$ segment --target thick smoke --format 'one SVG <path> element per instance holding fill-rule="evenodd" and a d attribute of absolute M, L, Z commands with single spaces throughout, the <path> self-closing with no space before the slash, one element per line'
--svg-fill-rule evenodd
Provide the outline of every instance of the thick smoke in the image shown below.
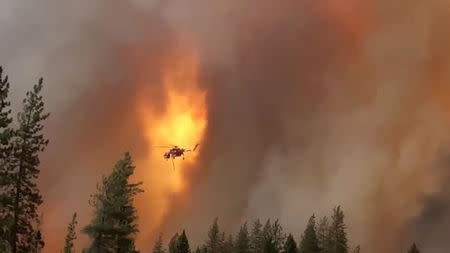
<path fill-rule="evenodd" d="M 69 3 L 47 0 L 36 6 L 9 1 L 2 9 L 0 31 L 4 42 L 0 46 L 0 55 L 13 84 L 14 99 L 18 98 L 42 74 L 47 80 L 46 93 L 51 116 L 47 130 L 52 142 L 43 159 L 41 186 L 44 197 L 46 252 L 53 252 L 62 246 L 62 232 L 73 211 L 81 213 L 80 224 L 87 224 L 90 214 L 87 201 L 102 173 L 106 173 L 124 150 L 130 150 L 138 161 L 149 152 L 136 106 L 138 97 L 147 96 L 149 103 L 163 112 L 165 104 L 162 70 L 173 50 L 180 50 L 187 41 L 194 44 L 199 63 L 200 87 L 207 91 L 208 127 L 195 169 L 186 168 L 185 177 L 189 187 L 171 202 L 172 208 L 157 231 L 141 226 L 140 249 L 148 250 L 156 233 L 163 232 L 166 239 L 177 230 L 186 228 L 193 245 L 201 243 L 212 220 L 217 216 L 226 231 L 234 232 L 242 221 L 255 218 L 279 218 L 286 228 L 299 236 L 308 217 L 314 212 L 326 216 L 333 206 L 341 204 L 346 212 L 352 243 L 360 244 L 365 252 L 394 252 L 403 247 L 402 243 L 417 237 L 426 249 L 443 252 L 444 239 L 406 233 L 406 227 L 415 226 L 426 232 L 436 230 L 448 219 L 445 169 L 448 105 L 443 101 L 449 92 L 449 65 L 448 4 L 444 1 L 412 1 L 406 6 L 399 1 L 314 1 L 222 1 L 195 4 L 187 1 L 78 1 Z M 146 214 L 141 212 L 140 220 L 145 224 Z M 138 203 L 152 202 L 144 196 Z M 138 168 L 142 176 L 143 170 L 159 168 Z"/>
<path fill-rule="evenodd" d="M 168 218 L 168 227 L 186 227 L 194 239 L 204 238 L 207 226 L 216 215 L 220 217 L 226 231 L 235 231 L 239 223 L 246 219 L 279 217 L 288 229 L 300 233 L 308 216 L 315 212 L 324 215 L 335 205 L 342 204 L 348 215 L 349 228 L 355 243 L 360 243 L 366 252 L 394 252 L 399 250 L 405 223 L 415 219 L 420 213 L 424 204 L 423 198 L 440 190 L 440 172 L 436 164 L 441 158 L 438 151 L 445 144 L 447 123 L 437 93 L 448 92 L 447 88 L 440 84 L 448 82 L 448 60 L 437 59 L 436 51 L 448 53 L 441 3 L 413 1 L 407 6 L 386 1 L 347 5 L 341 1 L 331 1 L 319 6 L 307 1 L 276 3 L 272 1 L 258 1 L 258 8 L 248 1 L 228 1 L 208 6 L 207 12 L 199 11 L 197 5 L 187 12 L 184 5 L 182 12 L 189 16 L 183 23 L 193 23 L 193 32 L 199 34 L 203 81 L 209 92 L 209 126 L 200 165 L 205 173 L 193 176 L 188 207 L 175 206 L 173 217 Z M 228 56 L 213 62 L 223 52 L 227 52 Z M 228 35 L 222 40 L 222 32 Z"/>

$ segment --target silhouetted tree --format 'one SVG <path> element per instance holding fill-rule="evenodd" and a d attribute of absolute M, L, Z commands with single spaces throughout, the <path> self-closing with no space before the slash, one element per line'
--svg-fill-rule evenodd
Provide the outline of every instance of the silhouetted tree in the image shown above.
<path fill-rule="evenodd" d="M 77 237 L 76 238 L 76 233 L 75 229 L 77 224 L 77 213 L 74 213 L 72 219 L 72 220 L 68 226 L 67 230 L 67 234 L 65 240 L 65 245 L 62 252 L 65 253 L 74 253 L 74 241 Z"/>
<path fill-rule="evenodd" d="M 42 213 L 41 216 L 41 217 L 37 219 L 36 223 L 33 227 L 33 234 L 31 238 L 30 247 L 30 253 L 40 253 L 42 250 L 45 244 L 42 237 L 41 228 L 43 217 Z"/>
<path fill-rule="evenodd" d="M 330 234 L 330 253 L 348 253 L 348 247 L 347 243 L 348 243 L 346 231 L 346 227 L 344 221 L 344 214 L 340 206 L 339 206 L 335 208 L 334 208 L 333 212 L 332 221 L 329 232 Z"/>
<path fill-rule="evenodd" d="M 279 253 L 283 250 L 284 242 L 284 234 L 283 234 L 281 225 L 280 225 L 278 220 L 275 221 L 273 225 L 271 223 L 269 218 L 266 223 L 263 229 L 262 234 L 262 248 L 264 253 Z"/>
<path fill-rule="evenodd" d="M 249 234 L 247 226 L 247 223 L 244 223 L 241 227 L 237 236 L 235 244 L 235 252 L 238 253 L 250 253 L 250 241 Z"/>
<path fill-rule="evenodd" d="M 178 251 L 179 238 L 179 234 L 177 232 L 171 239 L 169 243 L 169 253 L 177 253 Z"/>
<path fill-rule="evenodd" d="M 48 118 L 49 114 L 44 112 L 44 104 L 42 96 L 40 94 L 43 87 L 43 79 L 41 78 L 37 84 L 33 86 L 32 90 L 26 93 L 26 97 L 23 101 L 23 110 L 18 115 L 18 129 L 14 131 L 11 150 L 12 153 L 9 162 L 8 169 L 13 179 L 12 186 L 8 191 L 8 195 L 12 200 L 13 219 L 11 228 L 10 243 L 13 253 L 28 253 L 33 251 L 33 247 L 37 244 L 41 245 L 44 241 L 37 242 L 35 227 L 32 226 L 40 221 L 37 212 L 38 207 L 42 202 L 42 197 L 36 185 L 36 181 L 40 173 L 39 166 L 40 164 L 39 153 L 43 151 L 48 144 L 48 140 L 44 138 L 42 131 L 44 127 L 42 122 Z"/>
<path fill-rule="evenodd" d="M 94 252 L 101 251 L 122 253 L 137 252 L 134 248 L 134 237 L 138 230 L 136 210 L 133 204 L 134 197 L 143 191 L 139 187 L 142 183 L 133 184 L 129 182 L 129 178 L 134 172 L 135 168 L 132 163 L 131 157 L 129 153 L 125 153 L 124 158 L 117 162 L 112 173 L 108 177 L 104 178 L 103 183 L 98 192 L 94 197 L 92 202 L 95 209 L 95 215 L 90 225 L 86 226 L 83 230 L 93 241 L 91 246 L 88 252 Z"/>
<path fill-rule="evenodd" d="M 165 251 L 163 247 L 163 243 L 162 236 L 159 236 L 156 242 L 155 243 L 152 253 L 165 253 Z"/>
<path fill-rule="evenodd" d="M 299 253 L 299 251 L 297 247 L 297 245 L 292 235 L 293 234 L 289 234 L 286 240 L 284 247 L 283 253 Z"/>
<path fill-rule="evenodd" d="M 252 229 L 252 231 L 250 237 L 250 249 L 252 253 L 258 253 L 262 252 L 263 239 L 262 236 L 262 225 L 259 219 L 257 219 L 254 223 Z"/>
<path fill-rule="evenodd" d="M 178 241 L 178 246 L 177 253 L 189 253 L 191 252 L 189 244 L 185 231 L 183 230 L 182 234 L 179 236 Z"/>
<path fill-rule="evenodd" d="M 330 252 L 330 232 L 330 227 L 329 222 L 327 217 L 325 215 L 320 221 L 317 230 L 317 234 L 318 244 L 321 253 L 326 253 Z"/>
<path fill-rule="evenodd" d="M 320 251 L 317 238 L 316 236 L 316 232 L 315 225 L 316 227 L 315 219 L 315 215 L 311 216 L 309 220 L 306 228 L 302 237 L 302 239 L 300 243 L 300 253 L 319 253 Z"/>
<path fill-rule="evenodd" d="M 11 170 L 10 163 L 12 147 L 11 143 L 13 132 L 10 125 L 12 121 L 11 115 L 10 102 L 8 101 L 9 89 L 10 85 L 8 81 L 8 76 L 3 77 L 3 68 L 0 66 L 0 252 L 10 252 L 11 248 L 8 241 L 10 239 L 10 235 L 13 222 L 13 205 L 14 195 L 12 194 L 14 186 L 14 176 Z"/>
<path fill-rule="evenodd" d="M 220 232 L 218 222 L 218 218 L 215 218 L 212 225 L 209 230 L 208 235 L 208 239 L 205 246 L 208 253 L 222 253 L 223 248 L 225 239 L 223 235 Z"/>

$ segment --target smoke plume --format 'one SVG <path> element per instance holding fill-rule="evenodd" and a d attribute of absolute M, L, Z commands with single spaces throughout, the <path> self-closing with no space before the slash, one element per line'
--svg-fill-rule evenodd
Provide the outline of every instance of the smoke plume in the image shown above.
<path fill-rule="evenodd" d="M 155 237 L 162 233 L 167 241 L 174 231 L 186 229 L 193 246 L 203 242 L 209 225 L 216 216 L 225 232 L 235 232 L 241 222 L 258 218 L 279 218 L 286 229 L 300 235 L 310 214 L 325 215 L 336 205 L 343 205 L 352 244 L 360 244 L 364 252 L 398 252 L 414 239 L 428 252 L 445 252 L 446 240 L 432 233 L 448 223 L 448 136 L 450 63 L 449 4 L 443 0 L 418 1 L 360 1 L 328 0 L 324 1 L 224 0 L 202 3 L 183 1 L 129 1 L 109 0 L 65 2 L 46 0 L 37 5 L 6 1 L 0 11 L 1 59 L 11 80 L 15 108 L 20 108 L 17 101 L 39 76 L 45 77 L 48 110 L 52 113 L 45 132 L 52 142 L 43 157 L 40 185 L 44 198 L 45 252 L 54 252 L 62 247 L 65 226 L 74 211 L 79 212 L 81 225 L 88 224 L 91 212 L 87 202 L 102 174 L 106 174 L 124 151 L 131 151 L 138 167 L 136 179 L 144 181 L 145 193 L 137 199 L 140 227 L 138 246 L 141 250 L 149 250 Z M 183 145 L 191 145 L 194 137 L 201 141 L 200 151 L 193 161 L 180 164 L 176 174 L 170 174 L 170 165 L 158 161 L 163 157 L 153 145 L 165 145 L 163 134 L 172 142 L 182 139 Z M 190 132 L 178 133 L 177 121 L 192 126 Z M 76 247 L 87 246 L 87 238 L 81 235 Z"/>

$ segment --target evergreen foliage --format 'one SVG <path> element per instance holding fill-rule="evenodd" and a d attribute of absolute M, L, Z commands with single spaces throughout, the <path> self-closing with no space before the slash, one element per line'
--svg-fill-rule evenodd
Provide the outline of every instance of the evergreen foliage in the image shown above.
<path fill-rule="evenodd" d="M 183 230 L 182 234 L 179 236 L 178 241 L 177 249 L 177 253 L 189 253 L 191 252 L 189 244 L 185 231 Z"/>
<path fill-rule="evenodd" d="M 250 238 L 250 251 L 253 253 L 258 253 L 262 252 L 262 246 L 263 242 L 262 233 L 262 225 L 259 219 L 257 219 L 254 223 L 252 228 L 252 232 Z"/>
<path fill-rule="evenodd" d="M 10 125 L 12 122 L 10 104 L 8 100 L 9 90 L 10 85 L 8 81 L 8 76 L 3 77 L 3 68 L 0 66 L 0 252 L 10 252 L 11 248 L 9 244 L 10 235 L 13 222 L 13 203 L 14 197 L 12 194 L 14 186 L 14 178 L 11 170 L 10 169 L 10 162 L 12 147 L 11 143 L 13 132 Z"/>
<path fill-rule="evenodd" d="M 205 246 L 208 253 L 220 253 L 222 252 L 225 241 L 224 234 L 221 234 L 219 228 L 218 222 L 218 218 L 215 218 L 212 225 L 211 226 L 208 233 L 208 239 Z"/>
<path fill-rule="evenodd" d="M 237 236 L 235 244 L 235 252 L 238 253 L 250 253 L 250 241 L 249 234 L 248 230 L 247 223 L 244 223 L 241 227 Z"/>
<path fill-rule="evenodd" d="M 303 253 L 319 253 L 320 251 L 318 240 L 316 234 L 316 230 L 315 215 L 311 216 L 309 220 L 301 241 L 300 246 L 300 252 Z"/>
<path fill-rule="evenodd" d="M 162 236 L 159 236 L 158 240 L 156 242 L 154 247 L 152 251 L 152 253 L 165 253 L 164 247 L 163 244 Z"/>
<path fill-rule="evenodd" d="M 40 223 L 37 211 L 38 206 L 42 203 L 42 197 L 36 184 L 36 180 L 40 174 L 39 166 L 40 164 L 39 153 L 43 152 L 49 141 L 42 135 L 43 125 L 43 121 L 48 118 L 49 114 L 44 112 L 44 104 L 42 96 L 40 94 L 43 87 L 43 79 L 41 78 L 37 84 L 33 86 L 32 90 L 26 93 L 26 97 L 23 101 L 23 110 L 18 115 L 18 129 L 13 132 L 13 137 L 11 149 L 11 155 L 9 159 L 7 168 L 10 176 L 8 180 L 13 179 L 11 187 L 8 187 L 7 194 L 9 199 L 12 199 L 12 221 L 10 237 L 10 243 L 13 253 L 27 253 L 39 250 L 35 248 L 43 247 L 44 242 L 39 231 L 35 227 Z"/>
<path fill-rule="evenodd" d="M 169 253 L 176 253 L 178 252 L 178 248 L 179 236 L 177 232 L 171 239 L 169 243 Z"/>
<path fill-rule="evenodd" d="M 299 253 L 299 251 L 297 247 L 297 245 L 292 235 L 293 234 L 289 234 L 284 245 L 283 253 Z"/>
<path fill-rule="evenodd" d="M 317 234 L 318 244 L 321 253 L 326 253 L 330 251 L 330 235 L 329 230 L 330 232 L 330 226 L 329 222 L 328 217 L 324 216 L 320 221 L 317 230 Z"/>
<path fill-rule="evenodd" d="M 129 182 L 129 178 L 134 172 L 134 167 L 129 153 L 125 153 L 124 158 L 118 161 L 114 168 L 113 172 L 109 176 L 104 178 L 102 186 L 98 190 L 97 194 L 93 196 L 92 204 L 95 209 L 94 217 L 90 225 L 86 226 L 83 230 L 92 240 L 92 244 L 87 252 L 111 252 L 120 253 L 137 252 L 134 248 L 134 237 L 138 230 L 136 210 L 133 204 L 134 197 L 143 191 L 139 187 L 141 183 L 133 184 Z"/>
<path fill-rule="evenodd" d="M 67 230 L 67 234 L 65 240 L 65 245 L 62 252 L 65 253 L 74 253 L 74 241 L 77 237 L 76 238 L 76 233 L 75 229 L 77 224 L 77 213 L 74 213 L 72 219 L 72 220 L 68 226 Z"/>
<path fill-rule="evenodd" d="M 280 225 L 278 220 L 276 220 L 272 225 L 270 220 L 269 218 L 266 223 L 263 229 L 262 234 L 262 245 L 261 243 L 263 253 L 278 253 L 282 252 L 284 244 L 284 239 L 285 237 L 283 233 L 281 225 Z"/>
<path fill-rule="evenodd" d="M 346 231 L 346 227 L 344 221 L 344 215 L 343 211 L 339 205 L 338 207 L 334 208 L 332 218 L 332 222 L 330 226 L 330 232 L 329 230 L 330 235 L 330 239 L 329 252 L 332 253 L 348 253 L 348 243 Z"/>

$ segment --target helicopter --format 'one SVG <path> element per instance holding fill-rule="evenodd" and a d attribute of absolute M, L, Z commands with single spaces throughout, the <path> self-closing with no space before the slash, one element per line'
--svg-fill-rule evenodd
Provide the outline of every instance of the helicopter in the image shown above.
<path fill-rule="evenodd" d="M 177 157 L 182 157 L 183 161 L 185 158 L 185 152 L 192 152 L 196 150 L 198 148 L 199 144 L 196 144 L 194 148 L 192 149 L 187 149 L 181 148 L 177 146 L 158 146 L 156 147 L 163 148 L 171 148 L 168 152 L 164 153 L 163 157 L 167 160 L 171 159 L 172 161 L 173 168 L 175 169 L 173 160 Z"/>

